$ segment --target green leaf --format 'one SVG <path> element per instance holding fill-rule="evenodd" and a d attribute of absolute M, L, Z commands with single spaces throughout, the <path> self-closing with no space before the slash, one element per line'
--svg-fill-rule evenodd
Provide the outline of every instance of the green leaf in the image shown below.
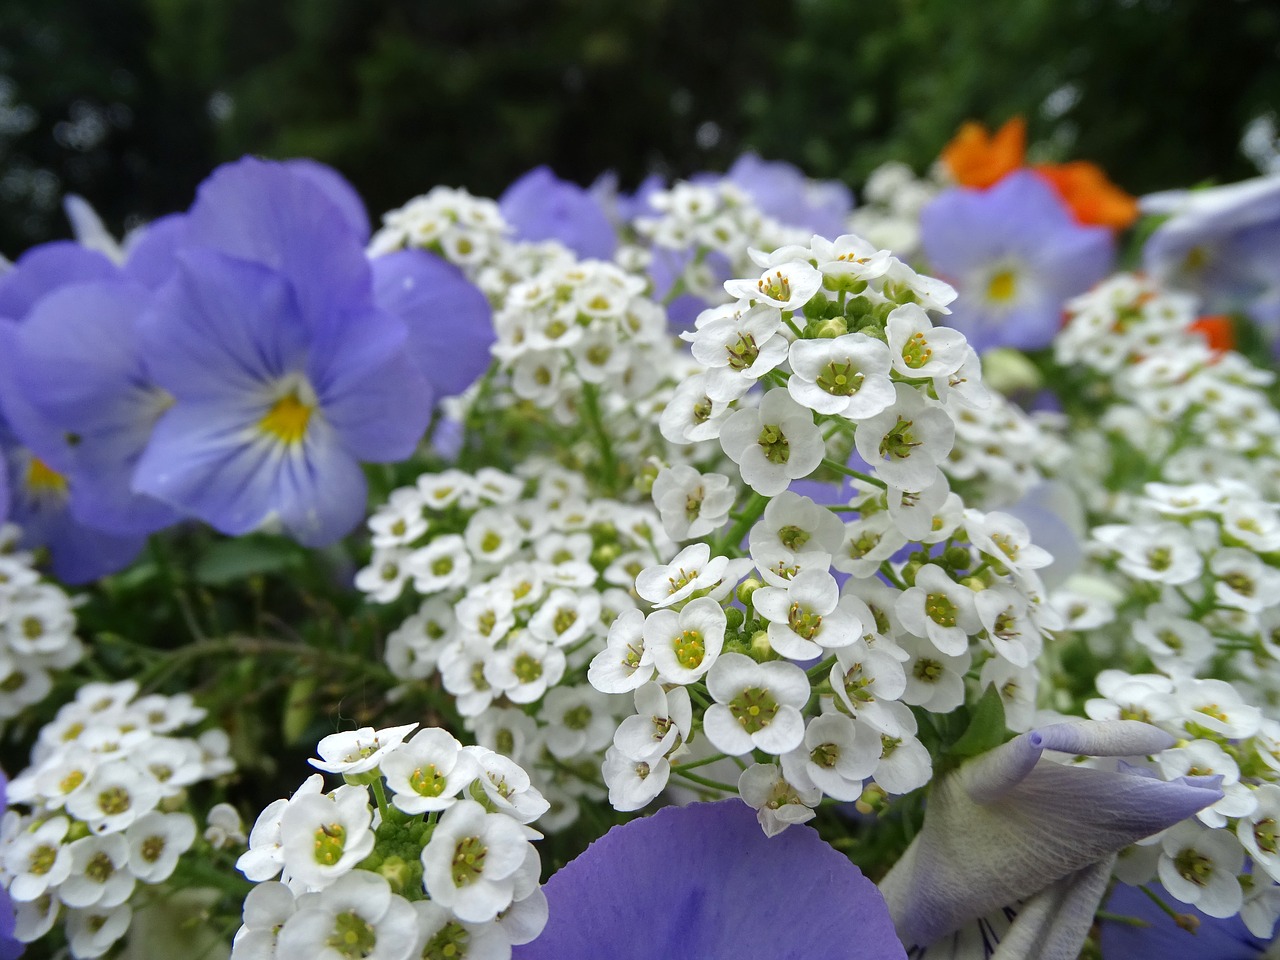
<path fill-rule="evenodd" d="M 212 545 L 198 563 L 194 572 L 195 579 L 204 585 L 215 586 L 224 585 L 253 576 L 280 572 L 300 567 L 304 558 L 297 544 L 279 537 L 258 535 L 220 541 Z"/>
<path fill-rule="evenodd" d="M 317 685 L 316 677 L 309 675 L 305 675 L 292 683 L 288 690 L 282 721 L 282 733 L 286 744 L 292 745 L 299 742 L 315 715 L 313 698 Z"/>
<path fill-rule="evenodd" d="M 951 746 L 949 753 L 957 758 L 966 759 L 986 752 L 1005 742 L 1011 736 L 1005 725 L 1004 706 L 997 689 L 993 684 L 987 687 L 982 697 L 971 709 L 969 724 L 962 735 Z"/>

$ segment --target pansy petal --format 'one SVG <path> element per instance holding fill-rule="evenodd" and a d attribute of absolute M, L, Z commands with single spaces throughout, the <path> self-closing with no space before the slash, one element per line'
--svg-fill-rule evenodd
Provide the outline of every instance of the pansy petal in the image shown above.
<path fill-rule="evenodd" d="M 28 251 L 6 272 L 0 275 L 0 316 L 15 320 L 21 320 L 41 298 L 58 287 L 75 282 L 108 279 L 118 276 L 118 269 L 106 256 L 70 241 L 57 241 L 38 246 Z"/>
<path fill-rule="evenodd" d="M 408 350 L 438 397 L 460 394 L 486 369 L 490 361 L 489 349 L 495 338 L 489 304 L 483 295 L 456 266 L 423 250 L 410 249 L 378 257 L 372 261 L 375 300 L 380 307 L 403 319 L 408 329 Z"/>
<path fill-rule="evenodd" d="M 518 239 L 534 241 L 554 239 L 559 241 L 582 258 L 609 259 L 618 245 L 615 232 L 597 198 L 576 184 L 560 179 L 546 166 L 540 166 L 526 173 L 509 186 L 499 199 L 500 210 L 505 220 L 516 228 Z"/>
<path fill-rule="evenodd" d="M 660 957 L 695 957 L 710 960 L 765 957 L 775 960 L 864 960 L 906 957 L 874 888 L 848 860 L 820 839 L 812 829 L 795 825 L 775 838 L 764 838 L 753 811 L 737 799 L 661 809 L 656 814 L 613 829 L 551 878 L 544 888 L 550 906 L 548 925 L 537 939 L 512 951 L 516 960 L 649 960 Z"/>
<path fill-rule="evenodd" d="M 139 321 L 145 365 L 154 380 L 181 400 L 244 395 L 260 390 L 262 384 L 303 367 L 307 346 L 306 331 L 289 284 L 278 274 L 257 264 L 236 260 L 211 251 L 188 251 L 182 256 L 180 273 L 156 294 L 154 306 Z"/>

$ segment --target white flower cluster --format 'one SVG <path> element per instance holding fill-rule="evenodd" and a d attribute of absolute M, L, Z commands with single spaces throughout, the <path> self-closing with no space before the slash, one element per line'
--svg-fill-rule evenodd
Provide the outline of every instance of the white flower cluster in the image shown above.
<path fill-rule="evenodd" d="M 40 733 L 28 768 L 9 782 L 8 800 L 14 807 L 4 821 L 0 878 L 16 908 L 15 936 L 26 943 L 40 938 L 63 914 L 72 957 L 99 957 L 128 931 L 133 912 L 131 902 L 138 884 L 158 884 L 167 880 L 196 837 L 196 821 L 185 809 L 188 787 L 232 772 L 227 734 L 215 727 L 192 739 L 175 733 L 204 719 L 206 713 L 187 695 L 137 697 L 138 684 L 130 681 L 115 684 L 87 683 Z"/>
<path fill-rule="evenodd" d="M 325 793 L 323 774 L 312 775 L 290 798 L 274 801 L 258 817 L 237 867 L 256 885 L 245 900 L 242 926 L 233 941 L 233 960 L 334 956 L 383 960 L 465 957 L 475 960 L 510 960 L 512 945 L 532 941 L 547 923 L 547 902 L 539 886 L 540 858 L 530 841 L 541 836 L 528 825 L 549 808 L 520 765 L 485 748 L 463 745 L 439 727 L 414 731 L 417 723 L 379 730 L 368 728 L 331 735 L 320 742 L 314 767 L 345 777 L 345 784 Z"/>
<path fill-rule="evenodd" d="M 667 346 L 666 315 L 660 306 L 644 296 L 646 282 L 605 261 L 582 261 L 553 267 L 511 287 L 504 305 L 493 318 L 497 339 L 491 350 L 509 376 L 515 396 L 543 408 L 556 408 L 565 423 L 577 419 L 576 406 L 584 384 L 618 395 L 629 406 L 656 386 L 670 351 Z"/>
<path fill-rule="evenodd" d="M 850 215 L 849 226 L 852 231 L 881 247 L 891 249 L 904 259 L 913 259 L 920 250 L 919 213 L 942 188 L 935 180 L 917 178 L 909 166 L 898 161 L 889 161 L 872 171 L 863 188 L 860 205 Z"/>
<path fill-rule="evenodd" d="M 596 768 L 626 702 L 602 696 L 585 683 L 585 665 L 602 646 L 610 622 L 637 605 L 629 591 L 639 569 L 674 552 L 653 508 L 588 498 L 583 476 L 549 466 L 539 469 L 527 492 L 521 479 L 484 469 L 474 477 L 455 471 L 421 476 L 416 487 L 397 490 L 370 520 L 375 550 L 371 564 L 357 575 L 357 586 L 379 603 L 396 599 L 408 582 L 424 599 L 419 610 L 388 637 L 386 655 L 391 670 L 408 681 L 426 679 L 438 669 L 442 684 L 481 741 L 533 769 L 544 765 L 559 769 L 580 762 Z M 576 776 L 558 778 L 538 770 L 540 788 L 557 802 L 550 824 L 561 828 L 576 817 L 577 797 L 590 792 L 590 783 Z"/>
<path fill-rule="evenodd" d="M 1139 719 L 1161 727 L 1179 739 L 1178 745 L 1155 756 L 1149 775 L 1171 780 L 1187 775 L 1220 777 L 1224 798 L 1189 820 L 1145 842 L 1124 856 L 1116 874 L 1129 883 L 1144 883 L 1157 876 L 1170 895 L 1216 918 L 1239 914 L 1257 936 L 1269 936 L 1280 912 L 1280 708 L 1280 509 L 1237 480 L 1185 485 L 1150 483 L 1134 504 L 1131 522 L 1095 526 L 1093 551 L 1112 592 L 1109 600 L 1069 591 L 1054 598 L 1072 629 L 1084 631 L 1089 647 L 1105 661 L 1128 669 L 1105 669 L 1096 677 L 1099 697 L 1084 704 L 1093 719 Z"/>
<path fill-rule="evenodd" d="M 1195 320 L 1194 300 L 1159 288 L 1151 280 L 1121 273 L 1068 306 L 1070 320 L 1054 346 L 1060 363 L 1076 362 L 1107 377 L 1106 390 L 1122 401 L 1108 405 L 1098 425 L 1129 457 L 1132 450 L 1159 467 L 1160 478 L 1174 483 L 1191 483 L 1218 477 L 1240 479 L 1273 497 L 1280 493 L 1280 461 L 1275 440 L 1280 434 L 1280 415 L 1263 390 L 1275 380 L 1273 372 L 1256 367 L 1238 352 L 1215 350 L 1190 328 Z M 1107 473 L 1105 462 L 1087 471 L 1099 485 Z M 1096 490 L 1092 500 L 1105 503 L 1106 491 Z"/>
<path fill-rule="evenodd" d="M 427 193 L 383 215 L 383 225 L 371 239 L 368 250 L 370 256 L 379 256 L 407 248 L 425 249 L 456 265 L 470 278 L 494 305 L 502 305 L 513 285 L 548 269 L 569 267 L 574 261 L 573 252 L 557 241 L 528 242 L 511 240 L 513 231 L 493 199 L 476 197 L 465 190 L 438 186 Z"/>
<path fill-rule="evenodd" d="M 726 300 L 720 283 L 726 276 L 736 276 L 750 269 L 749 247 L 773 248 L 805 239 L 804 231 L 789 227 L 763 214 L 745 191 L 723 180 L 708 184 L 679 182 L 650 196 L 649 204 L 657 215 L 636 217 L 633 227 L 650 248 L 650 272 L 658 285 L 654 296 L 670 297 L 679 292 L 689 293 L 709 304 Z"/>
<path fill-rule="evenodd" d="M 33 565 L 33 557 L 28 553 L 15 551 L 19 530 L 11 524 L 0 525 L 0 720 L 16 716 L 27 707 L 44 699 L 52 688 L 51 670 L 65 669 L 80 661 L 84 654 L 84 647 L 75 635 L 76 622 L 70 598 L 55 584 L 41 580 Z"/>
<path fill-rule="evenodd" d="M 635 590 L 653 611 L 627 610 L 611 626 L 606 646 L 593 660 L 587 677 L 601 693 L 633 693 L 636 713 L 620 723 L 603 766 L 611 803 L 619 810 L 640 809 L 667 787 L 670 777 L 727 757 L 744 758 L 759 750 L 779 761 L 745 767 L 737 790 L 757 810 L 766 833 L 809 818 L 824 795 L 840 801 L 858 800 L 870 778 L 883 793 L 906 794 L 931 778 L 931 755 L 919 740 L 912 706 L 947 714 L 985 686 L 994 686 L 1005 702 L 1010 725 L 1023 729 L 1030 723 L 1038 677 L 1035 666 L 1044 630 L 1056 624 L 1051 612 L 1040 607 L 1036 570 L 1050 562 L 1047 554 L 1030 543 L 1025 527 L 1010 516 L 964 511 L 952 495 L 947 510 L 926 509 L 923 524 L 906 521 L 914 533 L 921 525 L 935 534 L 942 552 L 935 563 L 926 551 L 904 563 L 873 562 L 839 586 L 830 568 L 845 569 L 837 552 L 852 534 L 831 511 L 787 490 L 770 501 L 748 537 L 749 557 L 715 556 L 707 543 L 692 543 L 667 564 L 649 566 L 636 577 Z M 692 734 L 700 729 L 711 748 L 680 763 Z M 858 505 L 864 516 L 895 516 L 868 498 Z"/>

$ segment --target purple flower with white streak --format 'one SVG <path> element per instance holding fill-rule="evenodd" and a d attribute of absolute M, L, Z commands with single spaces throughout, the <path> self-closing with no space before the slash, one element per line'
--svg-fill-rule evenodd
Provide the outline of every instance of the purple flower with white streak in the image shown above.
<path fill-rule="evenodd" d="M 1173 746 L 1174 738 L 1153 726 L 1135 721 L 1070 721 L 1035 729 L 967 762 L 933 784 L 922 829 L 880 885 L 900 936 L 920 957 L 947 956 L 951 938 L 964 939 L 970 927 L 979 926 L 991 947 L 999 940 L 1001 957 L 1070 960 L 1078 955 L 1106 886 L 1115 854 L 1126 845 L 1167 828 L 1222 798 L 1218 778 L 1185 777 L 1168 783 L 1133 772 L 1069 765 L 1042 758 L 1045 751 L 1096 757 L 1145 756 Z M 1005 918 L 998 930 L 987 917 Z"/>
<path fill-rule="evenodd" d="M 656 960 L 675 957 L 720 960 L 761 957 L 783 960 L 906 960 L 879 893 L 851 862 L 820 839 L 812 829 L 798 825 L 771 839 L 762 834 L 753 811 L 738 799 L 660 809 L 656 814 L 616 827 L 553 876 L 543 888 L 549 904 L 549 922 L 538 939 L 513 949 L 514 960 Z"/>
<path fill-rule="evenodd" d="M 248 158 L 220 168 L 203 184 L 183 227 L 175 275 L 156 293 L 153 306 L 139 321 L 143 359 L 155 383 L 170 393 L 175 403 L 158 421 L 134 475 L 134 488 L 231 534 L 243 534 L 275 520 L 306 546 L 335 541 L 358 522 L 365 508 L 366 486 L 359 462 L 401 460 L 413 452 L 430 416 L 430 388 L 407 352 L 406 324 L 375 301 L 373 273 L 363 253 L 368 227 L 333 172 L 313 165 L 275 164 Z"/>
<path fill-rule="evenodd" d="M 1000 346 L 1031 349 L 1047 346 L 1061 325 L 1063 303 L 1103 278 L 1111 267 L 1114 253 L 1111 231 L 1105 228 L 1080 226 L 1049 185 L 1031 171 L 1016 171 L 986 190 L 955 188 L 940 193 L 921 213 L 922 244 L 932 272 L 950 282 L 960 292 L 946 324 L 960 330 L 979 353 Z"/>

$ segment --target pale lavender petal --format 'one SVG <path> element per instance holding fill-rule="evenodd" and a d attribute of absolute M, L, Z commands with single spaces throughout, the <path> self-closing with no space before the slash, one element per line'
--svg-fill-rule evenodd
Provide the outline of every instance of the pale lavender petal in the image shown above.
<path fill-rule="evenodd" d="M 552 877 L 544 888 L 551 909 L 547 927 L 537 940 L 513 950 L 515 960 L 653 960 L 679 957 L 719 960 L 759 957 L 774 960 L 873 960 L 906 957 L 874 887 L 851 863 L 806 826 L 794 826 L 774 838 L 765 838 L 753 812 L 737 799 L 665 809 L 612 830 Z"/>
<path fill-rule="evenodd" d="M 498 200 L 502 216 L 515 228 L 520 239 L 533 241 L 553 239 L 559 241 L 582 258 L 609 259 L 618 245 L 614 230 L 598 200 L 589 192 L 576 184 L 559 179 L 548 167 L 540 166 L 528 172 L 511 184 Z"/>
<path fill-rule="evenodd" d="M 1159 883 L 1153 882 L 1145 886 L 1180 913 L 1189 915 L 1198 921 L 1195 932 L 1182 928 L 1139 888 L 1118 883 L 1104 906 L 1109 915 L 1142 921 L 1140 926 L 1108 918 L 1100 921 L 1102 951 L 1105 958 L 1158 958 L 1166 960 L 1261 960 L 1270 944 L 1250 933 L 1238 914 L 1226 919 L 1210 918 L 1194 907 L 1174 900 Z"/>
<path fill-rule="evenodd" d="M 70 283 L 114 278 L 119 275 L 118 270 L 108 258 L 99 252 L 89 250 L 72 241 L 57 241 L 32 248 L 19 258 L 12 268 L 0 276 L 0 318 L 19 320 L 25 316 L 39 299 L 57 288 Z"/>

